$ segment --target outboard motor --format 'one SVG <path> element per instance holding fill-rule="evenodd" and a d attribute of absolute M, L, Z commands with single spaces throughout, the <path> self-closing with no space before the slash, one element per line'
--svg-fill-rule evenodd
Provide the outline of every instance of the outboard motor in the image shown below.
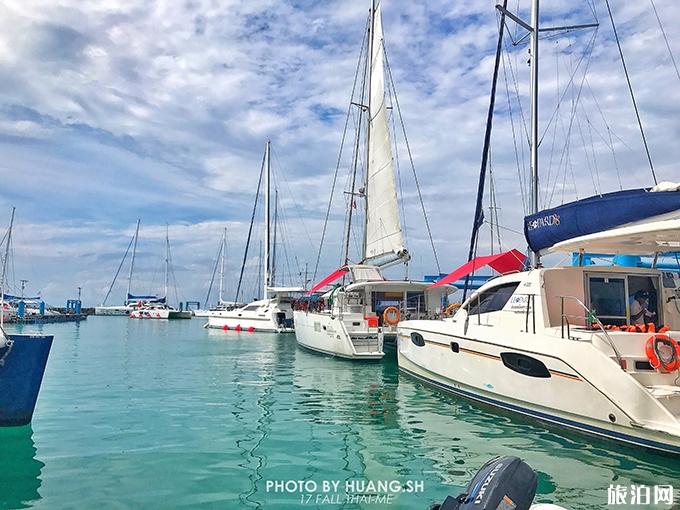
<path fill-rule="evenodd" d="M 478 472 L 469 484 L 465 492 L 456 497 L 448 496 L 443 503 L 432 506 L 430 510 L 529 510 L 535 495 L 537 486 L 537 475 L 530 466 L 517 457 L 509 456 L 495 458 L 485 464 Z"/>

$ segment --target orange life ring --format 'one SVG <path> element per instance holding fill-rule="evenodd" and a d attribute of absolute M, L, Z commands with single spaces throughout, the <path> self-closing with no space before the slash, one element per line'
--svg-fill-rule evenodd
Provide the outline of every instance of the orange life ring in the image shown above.
<path fill-rule="evenodd" d="M 383 321 L 389 325 L 393 326 L 399 323 L 401 316 L 400 310 L 393 306 L 389 306 L 384 310 L 383 315 Z M 394 315 L 394 318 L 390 319 L 390 315 Z"/>
<path fill-rule="evenodd" d="M 459 303 L 452 303 L 447 306 L 443 312 L 445 316 L 449 316 L 454 314 L 458 309 L 462 305 Z"/>
<path fill-rule="evenodd" d="M 654 334 L 648 338 L 645 348 L 645 352 L 652 367 L 664 373 L 670 373 L 680 368 L 680 345 L 677 341 L 665 334 Z M 658 347 L 659 344 L 665 345 L 670 351 L 670 360 L 667 355 L 660 354 Z"/>

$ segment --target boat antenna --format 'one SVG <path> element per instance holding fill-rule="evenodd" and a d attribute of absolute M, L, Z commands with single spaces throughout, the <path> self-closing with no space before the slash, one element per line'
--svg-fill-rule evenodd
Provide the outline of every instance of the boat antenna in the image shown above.
<path fill-rule="evenodd" d="M 491 137 L 496 94 L 497 83 L 500 61 L 502 57 L 502 47 L 507 5 L 507 0 L 504 0 L 501 11 L 497 44 L 491 90 L 487 119 L 483 151 L 478 186 L 477 199 L 469 248 L 468 262 L 473 259 L 478 237 L 479 229 L 484 221 L 483 206 L 483 200 Z M 465 300 L 468 292 L 470 280 L 470 275 L 466 275 L 465 284 L 463 291 L 463 300 Z"/>

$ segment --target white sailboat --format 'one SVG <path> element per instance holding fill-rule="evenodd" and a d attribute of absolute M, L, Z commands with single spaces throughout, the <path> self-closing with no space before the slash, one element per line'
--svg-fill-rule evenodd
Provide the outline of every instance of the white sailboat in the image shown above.
<path fill-rule="evenodd" d="M 206 306 L 208 305 L 211 291 L 218 265 L 220 270 L 218 299 L 216 305 L 209 308 L 193 310 L 192 312 L 195 317 L 208 317 L 211 311 L 219 311 L 228 310 L 236 307 L 237 303 L 224 300 L 224 281 L 225 263 L 227 247 L 226 243 L 227 229 L 224 228 L 223 234 L 215 267 L 214 268 L 205 301 Z"/>
<path fill-rule="evenodd" d="M 351 277 L 351 283 L 334 289 L 325 295 L 322 311 L 300 310 L 295 312 L 296 339 L 300 346 L 322 353 L 353 359 L 379 359 L 383 357 L 383 344 L 385 336 L 396 335 L 396 326 L 402 315 L 418 318 L 432 316 L 440 310 L 443 296 L 455 289 L 446 286 L 428 292 L 429 282 L 387 280 L 382 275 L 381 268 L 410 261 L 410 255 L 406 247 L 401 224 L 395 179 L 391 137 L 388 125 L 388 107 L 385 91 L 385 58 L 380 3 L 374 0 L 371 5 L 368 39 L 368 53 L 367 78 L 363 90 L 367 90 L 368 104 L 360 110 L 360 115 L 367 115 L 365 183 L 359 193 L 355 193 L 353 176 L 345 241 L 344 265 L 312 288 L 310 292 L 316 292 L 337 279 Z M 363 197 L 365 205 L 363 252 L 361 263 L 352 265 L 349 260 L 349 247 L 353 200 L 356 195 Z M 357 133 L 355 154 L 359 154 L 359 137 Z"/>
<path fill-rule="evenodd" d="M 680 250 L 680 192 L 668 186 L 618 192 L 567 204 L 549 211 L 538 211 L 538 65 L 539 1 L 533 0 L 531 25 L 519 20 L 531 36 L 531 134 L 532 214 L 525 219 L 525 232 L 532 251 L 531 270 L 506 274 L 489 281 L 465 301 L 453 318 L 442 321 L 407 320 L 398 326 L 398 361 L 400 370 L 446 391 L 577 431 L 636 446 L 680 455 L 680 386 L 677 379 L 680 366 L 680 277 L 655 268 L 658 255 Z M 541 253 L 549 252 L 653 255 L 655 262 L 652 268 L 589 266 L 543 268 L 540 263 Z M 605 222 L 619 216 L 618 224 L 601 231 L 588 231 L 581 235 L 562 235 L 579 224 L 577 217 Z M 641 325 L 636 305 L 653 325 Z M 638 298 L 649 296 L 650 310 Z M 642 209 L 650 218 L 633 218 Z M 518 20 L 499 6 L 504 18 L 505 14 Z"/>
<path fill-rule="evenodd" d="M 191 319 L 191 311 L 185 310 L 180 310 L 167 304 L 168 297 L 169 283 L 170 255 L 170 248 L 168 227 L 166 224 L 166 239 L 164 283 L 164 296 L 156 302 L 139 303 L 141 304 L 129 313 L 129 317 L 135 319 Z"/>
<path fill-rule="evenodd" d="M 303 287 L 292 287 L 274 286 L 273 277 L 274 259 L 272 255 L 271 228 L 271 216 L 270 212 L 271 204 L 271 142 L 267 141 L 265 149 L 264 168 L 265 182 L 264 262 L 263 267 L 263 298 L 236 308 L 211 310 L 208 315 L 208 321 L 203 327 L 241 331 L 255 331 L 281 333 L 293 332 L 293 306 L 294 296 L 304 292 Z"/>

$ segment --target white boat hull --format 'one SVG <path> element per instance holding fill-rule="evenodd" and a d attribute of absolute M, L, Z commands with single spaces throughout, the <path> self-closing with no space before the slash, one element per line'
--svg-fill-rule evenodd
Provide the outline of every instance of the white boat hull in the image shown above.
<path fill-rule="evenodd" d="M 167 319 L 191 319 L 191 312 L 171 309 L 141 309 L 139 310 L 135 310 L 129 314 L 129 317 L 135 319 Z"/>
<path fill-rule="evenodd" d="M 122 305 L 118 306 L 103 306 L 95 307 L 95 315 L 104 316 L 126 316 L 130 314 L 132 307 Z"/>
<path fill-rule="evenodd" d="M 557 355 L 542 355 L 533 350 L 525 351 L 514 346 L 502 345 L 420 329 L 429 320 L 400 323 L 397 349 L 399 370 L 450 393 L 577 431 L 647 448 L 680 454 L 680 436 L 662 425 L 654 430 L 654 422 L 643 425 L 630 418 L 636 412 L 654 406 L 653 397 L 635 407 L 623 403 L 618 395 L 609 395 L 586 375 L 577 372 Z M 544 362 L 552 376 L 547 378 L 526 377 L 506 368 L 500 356 L 501 352 L 526 353 Z M 624 373 L 605 357 L 598 369 L 603 372 L 612 371 L 610 377 L 616 378 L 617 373 Z M 410 336 L 414 331 L 425 338 L 425 346 L 415 346 Z M 451 342 L 457 344 L 458 352 L 452 352 Z M 625 380 L 621 379 L 621 386 L 625 386 Z M 584 343 L 583 348 L 591 346 Z"/>
<path fill-rule="evenodd" d="M 384 355 L 382 335 L 377 328 L 371 328 L 375 331 L 350 333 L 342 320 L 327 313 L 296 311 L 294 315 L 296 339 L 299 346 L 321 353 L 356 360 L 364 359 L 369 360 L 381 359 Z"/>
<path fill-rule="evenodd" d="M 243 307 L 230 310 L 224 310 L 210 311 L 205 327 L 225 330 L 250 331 L 277 333 L 292 333 L 294 329 L 293 324 L 292 308 L 289 302 L 279 303 L 275 298 L 257 301 Z"/>

